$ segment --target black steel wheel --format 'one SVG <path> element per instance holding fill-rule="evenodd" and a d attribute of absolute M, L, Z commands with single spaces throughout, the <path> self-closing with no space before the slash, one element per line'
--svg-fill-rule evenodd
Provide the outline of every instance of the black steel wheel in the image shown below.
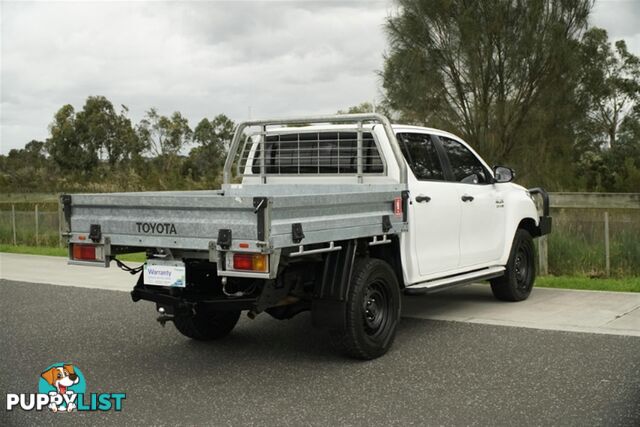
<path fill-rule="evenodd" d="M 368 284 L 366 289 L 362 307 L 363 313 L 363 318 L 365 333 L 372 338 L 384 333 L 391 319 L 389 315 L 393 309 L 392 304 L 392 298 L 384 282 L 380 279 Z"/>
<path fill-rule="evenodd" d="M 174 324 L 179 332 L 185 336 L 196 340 L 207 341 L 219 339 L 224 337 L 230 333 L 237 323 L 240 317 L 241 311 L 225 311 L 221 312 L 198 312 L 193 315 L 182 315 L 174 317 Z"/>
<path fill-rule="evenodd" d="M 394 272 L 387 263 L 379 259 L 365 258 L 356 261 L 353 271 L 346 306 L 346 325 L 345 330 L 331 331 L 333 341 L 343 352 L 352 357 L 367 360 L 379 357 L 386 353 L 392 345 L 395 335 L 400 316 L 401 300 L 398 282 Z"/>
<path fill-rule="evenodd" d="M 494 296 L 498 299 L 508 301 L 520 301 L 526 299 L 530 294 L 535 281 L 535 260 L 533 240 L 529 232 L 523 229 L 518 229 L 515 234 L 509 259 L 506 268 L 504 276 L 491 280 L 491 286 Z"/>

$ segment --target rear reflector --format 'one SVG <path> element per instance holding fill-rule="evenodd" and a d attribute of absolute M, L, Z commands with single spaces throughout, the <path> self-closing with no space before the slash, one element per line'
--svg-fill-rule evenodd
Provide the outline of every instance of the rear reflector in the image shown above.
<path fill-rule="evenodd" d="M 233 256 L 233 270 L 240 270 L 262 272 L 268 272 L 268 255 L 260 254 L 248 254 L 235 253 Z"/>
<path fill-rule="evenodd" d="M 89 260 L 93 261 L 96 260 L 96 247 L 92 245 L 76 244 L 72 244 L 72 255 L 74 260 Z"/>

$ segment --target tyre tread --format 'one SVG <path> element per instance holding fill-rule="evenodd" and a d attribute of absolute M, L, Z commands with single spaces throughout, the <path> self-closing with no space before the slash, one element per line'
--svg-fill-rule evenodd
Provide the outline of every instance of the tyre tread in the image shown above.
<path fill-rule="evenodd" d="M 494 296 L 498 300 L 514 302 L 521 301 L 529 297 L 529 292 L 524 297 L 517 292 L 515 284 L 515 278 L 511 270 L 511 266 L 514 262 L 515 254 L 518 245 L 524 240 L 533 246 L 533 241 L 530 233 L 526 230 L 521 228 L 516 230 L 509 258 L 504 275 L 494 279 L 490 280 L 491 289 Z M 533 269 L 532 276 L 532 281 L 535 282 L 535 258 L 533 255 L 531 267 Z"/>

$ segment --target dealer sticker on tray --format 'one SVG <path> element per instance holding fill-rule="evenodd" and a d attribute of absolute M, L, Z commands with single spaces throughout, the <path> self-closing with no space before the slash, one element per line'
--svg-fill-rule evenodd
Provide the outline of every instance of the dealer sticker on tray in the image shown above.
<path fill-rule="evenodd" d="M 186 287 L 186 272 L 184 263 L 180 261 L 170 261 L 148 260 L 144 267 L 144 283 L 147 285 L 174 287 Z"/>

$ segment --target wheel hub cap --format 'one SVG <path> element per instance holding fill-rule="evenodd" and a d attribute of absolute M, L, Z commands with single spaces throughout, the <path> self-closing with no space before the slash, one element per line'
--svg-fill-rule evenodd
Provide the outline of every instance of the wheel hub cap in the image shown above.
<path fill-rule="evenodd" d="M 366 291 L 363 303 L 363 314 L 365 326 L 368 334 L 372 335 L 379 331 L 384 325 L 387 319 L 389 307 L 385 292 L 379 283 L 371 283 Z"/>
<path fill-rule="evenodd" d="M 526 252 L 523 248 L 519 248 L 515 258 L 514 264 L 514 268 L 515 276 L 518 287 L 522 288 L 526 288 L 528 286 L 529 266 L 528 254 Z"/>

